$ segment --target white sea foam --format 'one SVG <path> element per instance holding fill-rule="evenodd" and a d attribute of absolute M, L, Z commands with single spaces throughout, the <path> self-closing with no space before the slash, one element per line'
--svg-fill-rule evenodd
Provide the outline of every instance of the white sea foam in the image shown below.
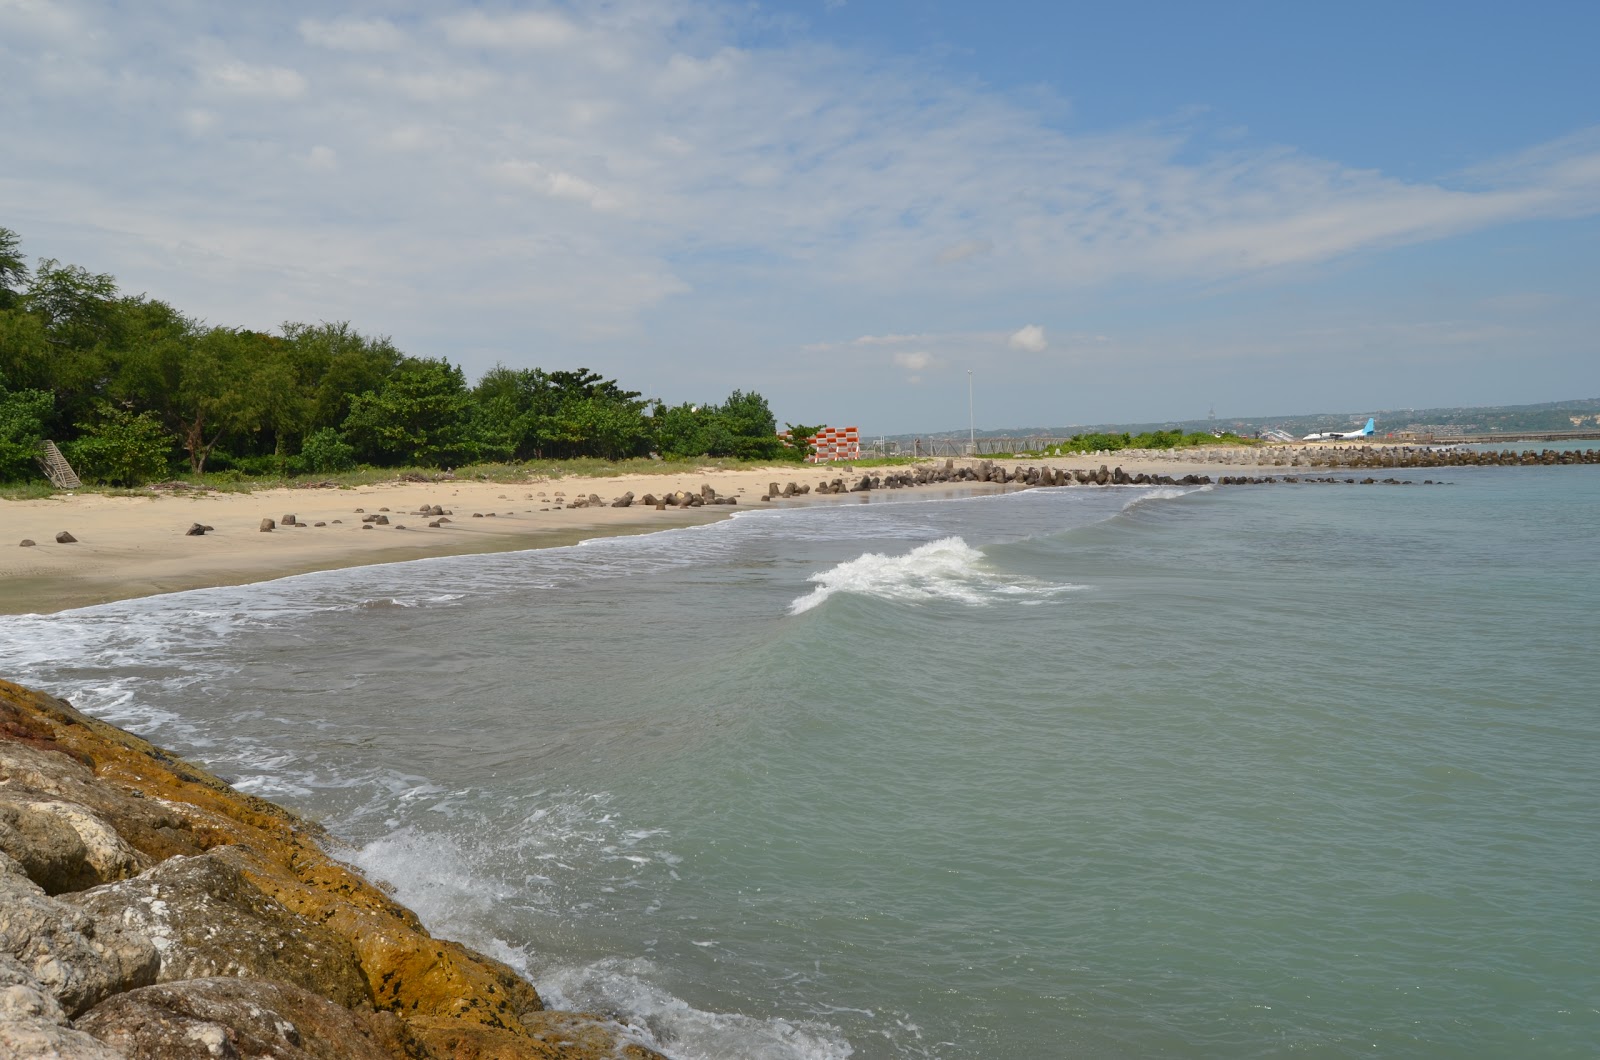
<path fill-rule="evenodd" d="M 790 615 L 798 615 L 817 607 L 836 594 L 845 593 L 901 602 L 951 601 L 980 607 L 1003 597 L 1042 598 L 1075 588 L 1067 585 L 1052 585 L 996 572 L 988 568 L 986 556 L 959 537 L 947 537 L 918 546 L 900 557 L 870 552 L 809 577 L 818 587 L 791 603 Z"/>
<path fill-rule="evenodd" d="M 655 985 L 662 976 L 647 958 L 609 958 L 589 964 L 548 970 L 538 977 L 540 992 L 559 1007 L 618 1013 L 629 1036 L 682 1060 L 720 1060 L 729 1056 L 757 1060 L 847 1060 L 855 1051 L 838 1027 L 820 1020 L 791 1020 L 780 1017 L 759 1018 L 736 1013 L 705 1011 Z"/>
<path fill-rule="evenodd" d="M 778 1060 L 845 1060 L 854 1050 L 836 1026 L 823 1021 L 750 1016 L 699 1009 L 659 985 L 664 973 L 647 959 L 612 957 L 584 964 L 540 966 L 529 958 L 540 949 L 523 934 L 540 920 L 562 923 L 606 913 L 599 905 L 617 888 L 596 885 L 594 869 L 566 863 L 628 863 L 625 872 L 638 872 L 644 863 L 677 860 L 661 852 L 647 859 L 619 851 L 666 838 L 663 829 L 628 829 L 604 808 L 608 797 L 559 793 L 555 802 L 528 813 L 518 830 L 471 829 L 444 834 L 404 826 L 351 852 L 350 860 L 371 877 L 385 881 L 433 932 L 463 941 L 507 963 L 534 981 L 544 999 L 555 1007 L 613 1013 L 616 1030 L 626 1038 L 686 1060 L 707 1060 L 732 1056 Z M 530 861 L 560 873 L 561 880 L 529 871 Z"/>
<path fill-rule="evenodd" d="M 1140 492 L 1128 500 L 1123 506 L 1123 510 L 1127 510 L 1137 505 L 1149 502 L 1176 499 L 1192 493 L 1211 491 L 1213 487 L 1209 485 L 1177 487 L 1166 486 L 1150 488 L 1140 487 Z"/>

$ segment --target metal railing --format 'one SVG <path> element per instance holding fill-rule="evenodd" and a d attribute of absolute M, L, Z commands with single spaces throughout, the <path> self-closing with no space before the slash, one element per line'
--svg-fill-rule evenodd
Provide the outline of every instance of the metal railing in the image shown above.
<path fill-rule="evenodd" d="M 72 490 L 81 488 L 81 481 L 69 463 L 52 440 L 43 440 L 40 446 L 40 452 L 36 457 L 36 461 L 43 472 L 57 489 Z"/>

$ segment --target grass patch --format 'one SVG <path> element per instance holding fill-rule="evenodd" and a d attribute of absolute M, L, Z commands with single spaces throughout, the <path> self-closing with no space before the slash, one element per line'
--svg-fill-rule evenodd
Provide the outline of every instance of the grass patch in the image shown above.
<path fill-rule="evenodd" d="M 50 482 L 38 481 L 15 482 L 0 484 L 0 498 L 8 500 L 25 500 L 48 499 L 58 492 Z"/>
<path fill-rule="evenodd" d="M 592 458 L 562 460 L 473 464 L 451 470 L 455 480 L 522 484 L 576 477 L 611 478 L 629 475 L 687 475 L 712 470 L 771 468 L 784 471 L 808 471 L 812 465 L 775 463 L 771 461 L 745 461 L 729 458 L 705 458 L 681 460 L 654 460 L 643 458 L 609 461 Z M 351 471 L 324 474 L 247 476 L 231 468 L 199 476 L 187 472 L 163 479 L 161 483 L 177 483 L 194 490 L 241 493 L 328 483 L 343 489 L 387 483 L 413 475 L 429 479 L 441 473 L 437 468 L 405 467 L 362 467 Z M 0 484 L 0 498 L 18 500 L 47 498 L 59 492 L 43 479 Z M 152 496 L 156 494 L 148 485 L 131 489 L 86 485 L 76 492 L 116 496 Z"/>

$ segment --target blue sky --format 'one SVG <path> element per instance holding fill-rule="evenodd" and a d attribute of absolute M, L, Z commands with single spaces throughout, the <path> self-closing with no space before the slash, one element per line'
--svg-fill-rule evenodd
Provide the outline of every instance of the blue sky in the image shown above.
<path fill-rule="evenodd" d="M 0 224 L 22 233 L 25 251 L 85 265 L 211 322 L 268 329 L 286 320 L 348 320 L 418 355 L 451 357 L 474 375 L 493 365 L 595 368 L 665 400 L 717 400 L 734 387 L 766 393 L 781 421 L 853 423 L 875 434 L 964 427 L 967 370 L 975 371 L 979 426 L 996 428 L 1236 415 L 1543 401 L 1600 394 L 1600 84 L 1591 50 L 1600 33 L 1600 4 L 1073 4 L 867 2 L 341 3 L 256 5 L 1 0 Z"/>

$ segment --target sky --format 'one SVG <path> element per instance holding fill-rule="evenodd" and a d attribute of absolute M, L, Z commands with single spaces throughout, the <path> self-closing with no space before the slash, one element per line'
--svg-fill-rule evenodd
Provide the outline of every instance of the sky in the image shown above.
<path fill-rule="evenodd" d="M 867 436 L 967 428 L 989 429 L 1474 405 L 1600 397 L 1600 3 L 1058 3 L 844 0 L 427 3 L 0 0 L 0 225 L 21 234 L 24 253 L 84 266 L 212 324 L 271 330 L 287 321 L 346 321 L 417 356 L 448 357 L 474 378 L 492 366 L 594 369 L 668 403 L 719 401 L 735 388 L 765 394 L 780 422 L 858 425 Z"/>

